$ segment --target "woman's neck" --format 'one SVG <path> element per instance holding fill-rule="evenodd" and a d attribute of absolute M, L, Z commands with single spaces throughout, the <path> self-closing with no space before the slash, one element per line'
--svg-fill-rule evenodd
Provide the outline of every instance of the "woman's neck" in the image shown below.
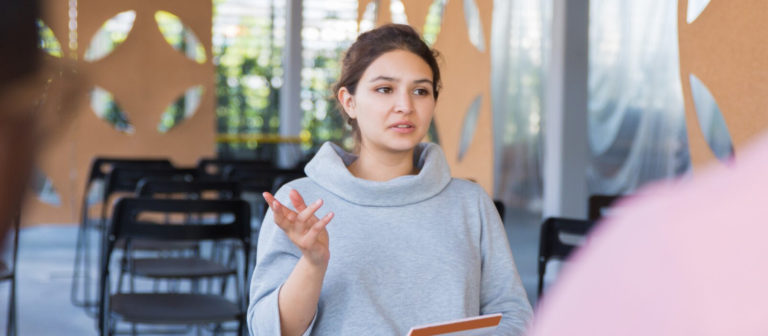
<path fill-rule="evenodd" d="M 361 148 L 359 157 L 353 163 L 348 166 L 349 171 L 355 176 L 362 179 L 381 182 L 390 180 L 405 175 L 415 174 L 416 170 L 413 164 L 413 149 L 409 151 L 392 153 L 393 152 L 382 152 L 369 150 L 365 148 Z"/>

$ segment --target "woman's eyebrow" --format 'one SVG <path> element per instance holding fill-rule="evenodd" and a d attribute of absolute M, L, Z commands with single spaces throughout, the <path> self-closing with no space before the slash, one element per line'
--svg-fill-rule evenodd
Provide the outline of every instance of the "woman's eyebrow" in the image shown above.
<path fill-rule="evenodd" d="M 400 80 L 393 77 L 384 76 L 382 75 L 383 76 L 378 76 L 369 81 L 374 82 L 380 80 L 382 80 L 392 82 L 399 82 Z M 426 83 L 431 85 L 433 82 L 428 79 L 424 78 L 422 79 L 414 80 L 413 83 L 415 84 L 419 84 Z"/>
<path fill-rule="evenodd" d="M 393 82 L 398 82 L 399 80 L 392 77 L 382 76 L 378 76 L 369 81 L 372 82 L 374 82 L 378 80 L 383 80 Z"/>

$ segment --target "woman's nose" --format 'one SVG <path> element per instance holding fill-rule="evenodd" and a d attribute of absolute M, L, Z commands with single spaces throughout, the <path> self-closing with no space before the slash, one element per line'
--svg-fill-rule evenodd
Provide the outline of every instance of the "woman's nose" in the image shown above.
<path fill-rule="evenodd" d="M 411 113 L 413 110 L 413 101 L 411 95 L 407 93 L 402 93 L 397 95 L 397 99 L 395 103 L 395 111 L 402 113 Z"/>

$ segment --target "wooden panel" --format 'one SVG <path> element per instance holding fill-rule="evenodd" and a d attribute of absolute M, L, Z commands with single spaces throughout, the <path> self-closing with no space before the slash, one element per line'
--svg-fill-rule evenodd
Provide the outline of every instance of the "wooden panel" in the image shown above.
<path fill-rule="evenodd" d="M 695 169 L 715 160 L 715 156 L 707 144 L 699 124 L 691 91 L 690 74 L 695 75 L 706 85 L 715 99 L 725 120 L 730 134 L 737 159 L 739 150 L 768 126 L 768 113 L 765 108 L 768 104 L 768 97 L 765 93 L 768 88 L 768 47 L 765 43 L 768 39 L 768 32 L 765 28 L 765 23 L 768 19 L 768 2 L 761 0 L 744 0 L 740 1 L 712 0 L 700 15 L 689 25 L 686 20 L 688 0 L 679 0 L 678 5 L 678 19 L 680 70 L 684 99 L 687 129 L 692 163 Z"/>
<path fill-rule="evenodd" d="M 471 179 L 479 183 L 489 194 L 493 194 L 493 142 L 490 87 L 490 68 L 491 58 L 489 50 L 490 42 L 493 4 L 492 0 L 477 0 L 486 48 L 486 52 L 480 52 L 470 41 L 462 0 L 453 0 L 446 3 L 441 29 L 434 46 L 441 53 L 442 58 L 438 60 L 441 70 L 443 85 L 435 114 L 435 121 L 441 144 L 454 176 Z M 459 161 L 459 144 L 466 114 L 472 102 L 478 96 L 483 96 L 474 136 L 466 154 Z M 431 1 L 408 0 L 403 2 L 409 22 L 418 32 L 422 30 Z M 379 10 L 376 22 L 392 22 L 389 16 L 381 18 L 383 11 Z M 380 6 L 386 6 L 388 15 L 389 1 L 379 1 Z"/>
<path fill-rule="evenodd" d="M 214 154 L 215 133 L 214 67 L 212 63 L 212 2 L 207 0 L 115 1 L 79 0 L 77 29 L 78 43 L 76 67 L 87 79 L 86 85 L 89 89 L 96 85 L 110 91 L 136 131 L 132 134 L 119 132 L 95 115 L 88 103 L 81 104 L 72 121 L 65 126 L 66 132 L 44 151 L 41 161 L 42 170 L 51 178 L 62 202 L 62 207 L 54 207 L 40 202 L 34 197 L 30 198 L 24 216 L 26 224 L 51 223 L 69 223 L 79 220 L 79 204 L 92 157 L 100 155 L 135 157 L 169 157 L 176 165 L 193 165 L 200 156 L 210 156 Z M 134 25 L 126 40 L 104 58 L 93 62 L 84 61 L 83 56 L 93 36 L 106 20 L 125 10 L 136 10 Z M 206 63 L 199 64 L 172 48 L 164 39 L 157 26 L 154 15 L 157 10 L 168 11 L 179 17 L 194 33 L 206 50 Z M 188 89 L 198 85 L 203 85 L 203 94 L 197 112 L 166 133 L 160 133 L 157 129 L 162 113 Z M 61 25 L 50 24 L 57 36 L 67 36 L 68 32 L 61 32 Z M 57 17 L 68 14 L 65 12 L 49 13 Z M 66 48 L 67 43 L 62 40 L 62 46 Z"/>
<path fill-rule="evenodd" d="M 406 16 L 408 19 L 408 23 L 421 34 L 423 34 L 423 30 L 426 19 L 429 9 L 432 4 L 433 0 L 402 0 L 405 7 Z"/>

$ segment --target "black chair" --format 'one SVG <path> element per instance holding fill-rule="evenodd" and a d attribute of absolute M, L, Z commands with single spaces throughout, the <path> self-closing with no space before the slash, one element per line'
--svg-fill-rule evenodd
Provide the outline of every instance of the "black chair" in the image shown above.
<path fill-rule="evenodd" d="M 100 294 L 99 327 L 101 335 L 113 335 L 117 322 L 112 319 L 124 322 L 153 325 L 197 325 L 206 324 L 219 325 L 224 322 L 235 320 L 238 324 L 237 333 L 244 333 L 247 290 L 246 281 L 248 274 L 248 251 L 250 247 L 250 210 L 248 204 L 241 200 L 187 200 L 169 199 L 123 198 L 115 205 L 105 251 L 100 277 Z M 110 267 L 112 256 L 118 241 L 125 240 L 129 247 L 134 239 L 196 242 L 229 240 L 237 242 L 242 258 L 234 279 L 236 291 L 234 302 L 221 294 L 129 292 L 121 292 L 119 287 L 115 293 L 110 293 Z M 210 215 L 231 218 L 231 222 L 211 224 L 192 224 L 188 225 L 166 224 L 146 220 L 148 214 L 158 213 L 197 216 Z"/>
<path fill-rule="evenodd" d="M 240 182 L 244 191 L 256 191 L 260 193 L 264 191 L 276 192 L 282 186 L 286 183 L 302 177 L 306 177 L 303 167 L 291 168 L 277 168 L 273 167 L 259 168 L 252 167 L 246 168 L 233 166 L 226 169 L 224 173 L 225 180 Z M 266 190 L 262 188 L 268 186 Z"/>
<path fill-rule="evenodd" d="M 271 161 L 259 160 L 222 159 L 203 158 L 197 161 L 198 176 L 202 179 L 220 179 L 224 177 L 225 171 L 229 168 L 236 167 L 242 169 L 246 169 L 253 168 L 257 169 L 262 168 L 268 168 L 275 167 Z"/>
<path fill-rule="evenodd" d="M 597 221 L 604 217 L 608 209 L 611 208 L 616 201 L 625 195 L 591 195 L 588 200 L 588 217 L 590 220 Z"/>
<path fill-rule="evenodd" d="M 92 226 L 100 232 L 99 258 L 99 262 L 94 265 L 95 268 L 102 263 L 104 243 L 106 236 L 108 225 L 108 220 L 111 203 L 115 197 L 121 194 L 133 196 L 135 192 L 138 182 L 143 178 L 148 177 L 154 177 L 177 180 L 193 180 L 197 173 L 197 169 L 186 169 L 162 167 L 162 163 L 149 168 L 145 168 L 134 165 L 127 167 L 120 165 L 115 165 L 104 178 L 102 195 L 101 200 L 100 215 L 96 224 Z M 91 265 L 88 258 L 84 264 L 82 269 L 85 276 L 85 280 L 82 287 L 84 293 L 89 293 L 85 295 L 89 298 L 92 291 L 90 284 Z M 98 307 L 98 300 L 85 302 L 90 303 L 84 306 L 88 313 L 95 314 Z M 96 292 L 94 298 L 98 298 L 98 292 Z M 78 288 L 73 281 L 73 288 Z"/>
<path fill-rule="evenodd" d="M 551 217 L 546 219 L 541 228 L 538 261 L 538 283 L 537 296 L 541 297 L 544 285 L 544 279 L 547 263 L 551 260 L 566 260 L 573 250 L 579 246 L 578 242 L 568 241 L 567 236 L 577 239 L 585 237 L 593 226 L 594 222 L 590 220 Z"/>
<path fill-rule="evenodd" d="M 128 257 L 124 258 L 119 279 L 122 280 L 123 271 L 130 273 L 133 282 L 133 275 L 156 279 L 191 278 L 226 276 L 235 270 L 230 266 L 234 255 L 225 251 L 230 245 L 216 245 L 210 251 L 210 258 L 201 258 L 199 246 L 194 246 L 194 255 L 180 256 L 172 256 L 160 258 L 155 256 L 138 258 L 131 257 L 131 251 L 126 251 Z M 139 181 L 137 189 L 137 196 L 144 198 L 155 198 L 208 199 L 239 199 L 240 193 L 240 186 L 234 182 L 206 180 L 202 181 L 183 181 L 154 178 L 145 178 Z M 194 217 L 185 217 L 181 223 L 188 224 L 212 224 L 221 222 L 228 219 L 219 217 L 206 218 Z M 153 250 L 160 250 L 164 246 L 173 245 L 163 242 L 154 242 L 160 247 L 154 247 Z M 226 285 L 222 285 L 222 292 L 226 289 Z M 210 198 L 211 194 L 215 194 L 214 198 Z M 137 241 L 133 241 L 135 246 Z"/>
<path fill-rule="evenodd" d="M 0 282 L 9 282 L 10 287 L 9 291 L 8 310 L 6 330 L 6 335 L 11 336 L 17 335 L 16 306 L 16 271 L 17 267 L 18 243 L 20 225 L 20 221 L 19 217 L 16 217 L 11 230 L 14 232 L 8 237 L 12 237 L 10 242 L 6 242 L 4 249 L 10 249 L 10 260 L 0 260 Z"/>
<path fill-rule="evenodd" d="M 99 226 L 102 234 L 101 239 L 99 265 L 103 265 L 104 251 L 110 224 L 109 219 L 110 205 L 114 198 L 121 195 L 126 196 L 134 196 L 140 181 L 146 178 L 155 178 L 179 181 L 193 181 L 197 175 L 197 169 L 191 168 L 153 168 L 123 167 L 115 167 L 106 175 L 102 196 L 102 203 Z M 196 245 L 183 242 L 176 244 L 159 244 L 151 241 L 143 240 L 135 242 L 132 246 L 133 249 L 142 250 L 163 250 L 174 249 L 179 250 L 196 248 Z M 118 248 L 124 248 L 124 242 L 118 242 Z"/>
<path fill-rule="evenodd" d="M 89 272 L 92 268 L 91 260 L 89 231 L 94 229 L 101 230 L 102 218 L 90 218 L 89 211 L 92 205 L 88 200 L 93 187 L 98 183 L 103 183 L 106 177 L 114 167 L 149 169 L 156 169 L 161 168 L 170 169 L 174 167 L 168 159 L 134 158 L 97 157 L 92 161 L 81 202 L 81 214 L 77 237 L 75 260 L 70 297 L 71 301 L 75 306 L 95 308 L 97 304 L 96 299 L 98 293 L 91 293 L 91 276 Z M 103 207 L 108 205 L 102 203 Z"/>
<path fill-rule="evenodd" d="M 504 203 L 500 200 L 495 199 L 493 202 L 499 214 L 502 221 L 504 221 L 505 211 L 505 207 Z"/>

